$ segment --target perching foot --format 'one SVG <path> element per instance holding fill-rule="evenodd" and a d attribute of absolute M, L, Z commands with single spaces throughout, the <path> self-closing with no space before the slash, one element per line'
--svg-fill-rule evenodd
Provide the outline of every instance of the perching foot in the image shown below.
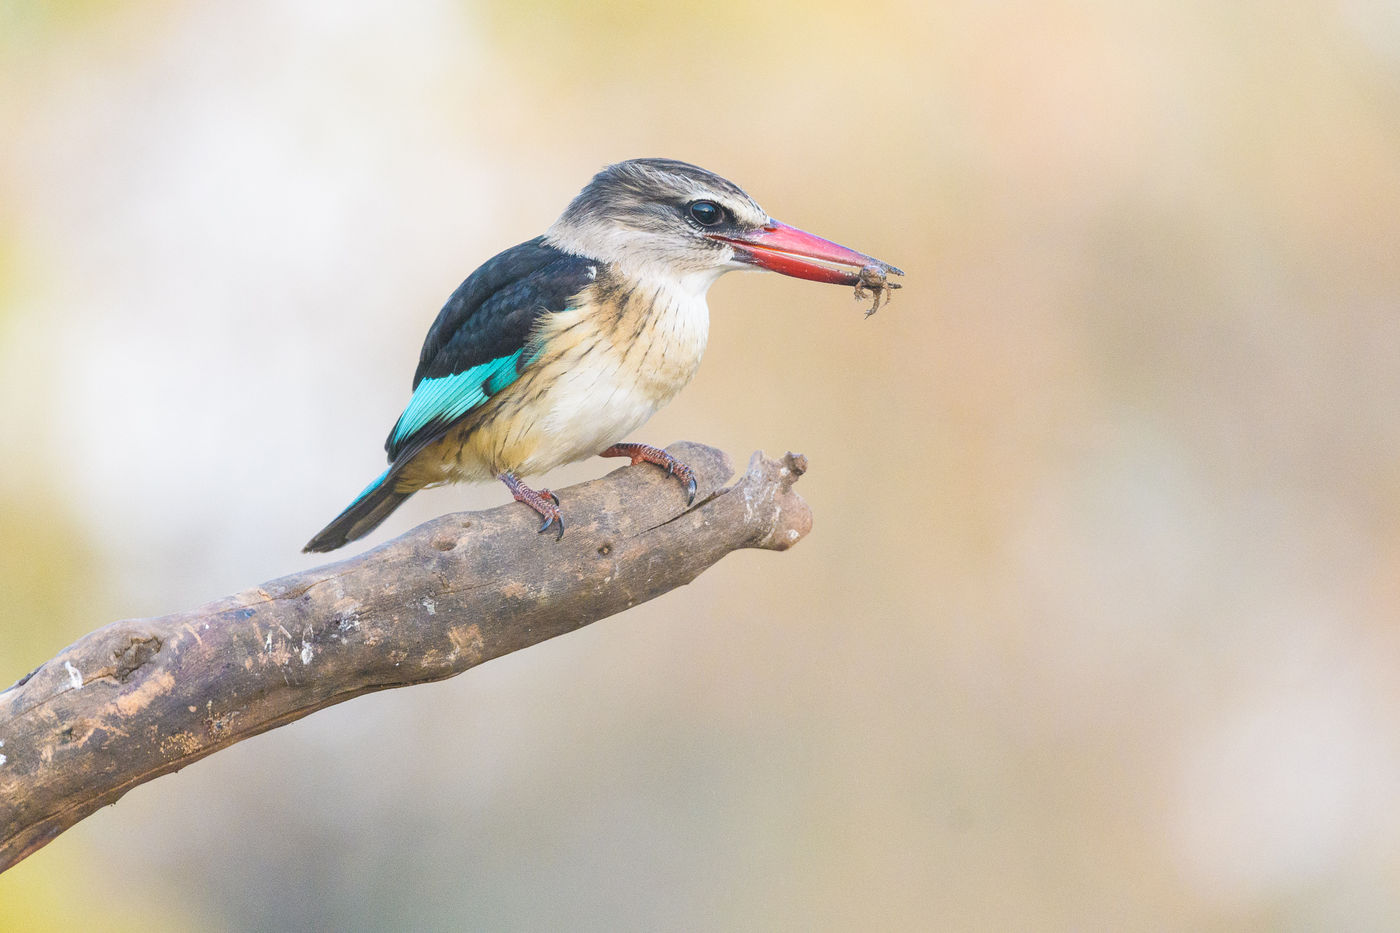
<path fill-rule="evenodd" d="M 557 523 L 556 541 L 561 539 L 564 531 L 564 522 L 559 507 L 559 499 L 548 489 L 534 490 L 524 484 L 511 473 L 501 473 L 498 478 L 507 485 L 516 501 L 525 503 L 542 516 L 543 522 L 539 529 L 539 533 L 544 533 Z"/>
<path fill-rule="evenodd" d="M 665 468 L 687 486 L 687 505 L 693 504 L 697 491 L 697 482 L 693 472 L 689 467 L 662 449 L 649 445 L 637 443 L 620 443 L 611 446 L 599 454 L 603 457 L 629 457 L 633 465 L 643 462 L 651 463 Z"/>

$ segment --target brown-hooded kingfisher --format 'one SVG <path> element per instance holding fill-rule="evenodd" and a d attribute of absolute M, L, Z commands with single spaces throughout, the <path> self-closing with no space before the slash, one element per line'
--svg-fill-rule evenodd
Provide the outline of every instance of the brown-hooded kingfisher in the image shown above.
<path fill-rule="evenodd" d="M 413 383 L 413 395 L 385 442 L 390 466 L 304 548 L 310 552 L 330 551 L 370 533 L 415 491 L 441 483 L 497 478 L 544 519 L 540 531 L 565 527 L 556 495 L 527 487 L 519 478 L 591 456 L 623 457 L 664 467 L 687 486 L 688 501 L 693 501 L 697 484 L 690 469 L 660 448 L 622 441 L 689 383 L 700 362 L 708 337 L 707 289 L 726 271 L 757 267 L 820 282 L 852 286 L 900 269 L 774 220 L 739 186 L 694 165 L 668 159 L 637 159 L 608 166 L 594 177 L 544 235 L 502 252 L 474 271 L 450 297 L 427 334 Z"/>

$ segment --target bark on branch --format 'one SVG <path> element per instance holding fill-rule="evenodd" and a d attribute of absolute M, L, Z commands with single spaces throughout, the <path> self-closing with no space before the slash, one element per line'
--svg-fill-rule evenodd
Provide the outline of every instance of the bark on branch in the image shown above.
<path fill-rule="evenodd" d="M 444 516 L 357 557 L 279 579 L 187 612 L 157 618 L 114 622 L 84 637 L 0 695 L 0 872 L 91 813 L 136 786 L 244 739 L 368 692 L 443 679 L 504 654 L 586 625 L 689 582 L 727 553 L 741 548 L 787 549 L 810 530 L 811 511 L 791 487 L 807 466 L 800 454 L 773 461 L 756 452 L 738 483 L 721 489 L 734 470 L 723 452 L 696 444 L 677 444 L 670 450 L 694 469 L 700 487 L 694 507 L 685 508 L 682 486 L 650 464 L 627 468 L 559 492 L 570 525 L 562 540 L 534 533 L 538 516 L 519 504 Z"/>

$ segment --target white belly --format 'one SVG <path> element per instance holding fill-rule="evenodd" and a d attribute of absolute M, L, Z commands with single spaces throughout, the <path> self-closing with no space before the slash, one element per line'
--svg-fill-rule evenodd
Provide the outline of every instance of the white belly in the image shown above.
<path fill-rule="evenodd" d="M 618 325 L 604 314 L 589 320 L 569 321 L 566 311 L 554 325 L 561 332 L 575 324 L 562 339 L 568 342 L 548 364 L 554 374 L 542 396 L 536 428 L 542 439 L 521 472 L 537 473 L 563 463 L 593 456 L 609 446 L 626 440 L 691 380 L 702 358 L 708 334 L 708 310 L 703 295 L 682 294 L 656 300 L 642 326 Z"/>

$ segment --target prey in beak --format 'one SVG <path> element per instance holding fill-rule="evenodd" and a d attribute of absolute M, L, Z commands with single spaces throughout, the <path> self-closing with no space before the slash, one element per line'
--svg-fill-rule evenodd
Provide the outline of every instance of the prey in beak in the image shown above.
<path fill-rule="evenodd" d="M 858 300 L 874 293 L 874 303 L 867 313 L 867 317 L 880 307 L 882 297 L 888 300 L 887 290 L 900 288 L 901 284 L 888 281 L 890 275 L 904 275 L 902 270 L 888 263 L 788 225 L 771 220 L 762 227 L 751 231 L 705 234 L 708 238 L 731 245 L 737 261 L 790 276 L 830 284 L 853 286 Z"/>

